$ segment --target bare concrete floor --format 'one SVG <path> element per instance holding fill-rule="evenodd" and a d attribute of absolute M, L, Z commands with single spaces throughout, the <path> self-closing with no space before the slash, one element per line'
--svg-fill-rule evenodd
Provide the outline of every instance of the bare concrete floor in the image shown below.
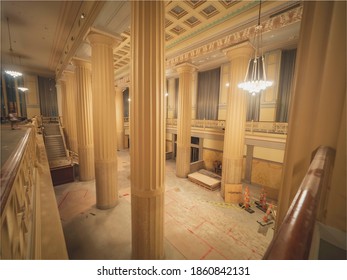
<path fill-rule="evenodd" d="M 238 260 L 247 259 L 261 259 L 273 235 L 273 224 L 265 227 L 260 226 L 258 222 L 265 214 L 253 205 L 254 213 L 250 214 L 236 205 L 224 203 L 218 191 L 213 192 L 203 188 L 187 180 L 175 176 L 175 162 L 169 159 L 166 163 L 165 221 L 164 226 L 165 260 L 205 260 L 234 259 Z M 102 259 L 109 260 L 131 260 L 131 202 L 129 173 L 130 175 L 130 160 L 128 151 L 119 151 L 118 156 L 118 177 L 119 203 L 115 208 L 108 210 L 100 210 L 95 207 L 95 182 L 77 182 L 56 186 L 55 191 L 68 251 L 69 259 L 90 260 Z M 250 195 L 257 198 L 259 191 L 250 185 Z"/>

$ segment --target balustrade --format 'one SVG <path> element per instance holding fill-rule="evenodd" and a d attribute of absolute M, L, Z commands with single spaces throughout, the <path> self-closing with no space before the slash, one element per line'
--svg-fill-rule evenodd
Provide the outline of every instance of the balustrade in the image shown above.
<path fill-rule="evenodd" d="M 39 224 L 36 217 L 41 212 L 37 209 L 38 203 L 37 204 L 36 185 L 37 174 L 36 161 L 36 138 L 35 128 L 28 128 L 25 135 L 14 152 L 5 163 L 1 170 L 0 215 L 1 213 L 1 241 L 0 243 L 1 259 L 36 259 L 40 257 L 40 254 L 36 247 L 37 243 L 35 241 L 39 232 Z"/>
<path fill-rule="evenodd" d="M 272 122 L 256 122 L 250 121 L 252 122 L 246 122 L 246 132 L 253 134 L 257 132 L 259 133 L 282 134 L 287 135 L 288 123 Z M 225 128 L 225 120 L 201 120 L 194 119 L 192 122 L 192 128 L 212 129 L 216 129 L 220 130 Z M 167 119 L 166 122 L 167 127 L 171 127 L 172 128 L 177 127 L 177 119 Z"/>
<path fill-rule="evenodd" d="M 7 160 L 3 165 L 1 169 L 0 202 L 0 259 L 67 259 L 67 252 L 59 215 L 53 189 L 51 177 L 49 173 L 49 167 L 42 135 L 38 134 L 38 125 L 46 119 L 34 117 L 30 126 L 22 126 L 22 130 L 26 129 L 24 135 Z M 44 200 L 40 199 L 44 196 Z"/>

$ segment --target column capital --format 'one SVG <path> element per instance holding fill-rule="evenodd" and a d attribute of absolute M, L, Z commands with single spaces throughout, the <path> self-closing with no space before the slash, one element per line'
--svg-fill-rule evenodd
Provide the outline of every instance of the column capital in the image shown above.
<path fill-rule="evenodd" d="M 56 79 L 56 84 L 57 86 L 61 86 L 62 83 L 66 83 L 66 77 L 62 76 Z"/>
<path fill-rule="evenodd" d="M 183 63 L 178 65 L 177 64 L 176 69 L 177 73 L 192 73 L 199 69 L 194 65 L 190 63 Z"/>
<path fill-rule="evenodd" d="M 120 79 L 117 79 L 115 82 L 115 86 L 119 87 L 120 88 L 124 89 L 130 86 L 130 76 L 129 74 L 125 76 Z"/>
<path fill-rule="evenodd" d="M 123 92 L 123 91 L 122 87 L 116 86 L 115 87 L 115 93 L 118 94 L 122 94 Z"/>
<path fill-rule="evenodd" d="M 87 38 L 87 40 L 91 45 L 100 44 L 105 44 L 110 46 L 113 48 L 117 47 L 122 41 L 122 39 L 119 35 L 115 35 L 111 34 L 95 29 L 91 29 L 89 33 L 86 38 Z"/>
<path fill-rule="evenodd" d="M 56 80 L 59 81 L 64 82 L 66 84 L 69 77 L 73 76 L 75 73 L 74 71 L 70 70 L 64 70 L 61 74 L 59 78 Z"/>
<path fill-rule="evenodd" d="M 85 59 L 80 58 L 76 57 L 75 56 L 72 60 L 73 65 L 76 66 L 88 68 L 90 71 L 91 69 L 91 62 Z"/>
<path fill-rule="evenodd" d="M 236 58 L 242 57 L 246 57 L 249 59 L 251 58 L 254 53 L 254 46 L 248 41 L 246 41 L 239 44 L 233 46 L 229 48 L 224 49 L 223 51 L 230 61 Z"/>

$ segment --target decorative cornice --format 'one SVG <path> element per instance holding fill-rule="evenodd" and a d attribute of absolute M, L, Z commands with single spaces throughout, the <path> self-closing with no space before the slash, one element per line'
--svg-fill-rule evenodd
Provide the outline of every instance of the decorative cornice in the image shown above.
<path fill-rule="evenodd" d="M 98 29 L 91 27 L 84 37 L 85 38 L 83 39 L 88 41 L 88 37 L 95 34 L 96 35 L 101 35 L 101 37 L 103 37 L 111 39 L 113 43 L 113 47 L 117 47 L 122 41 L 122 37 L 118 34 L 112 34 L 108 32 Z"/>
<path fill-rule="evenodd" d="M 75 55 L 76 51 L 80 45 L 83 40 L 86 33 L 95 20 L 105 2 L 101 1 L 83 1 L 79 10 L 79 12 L 76 16 L 74 23 L 68 36 L 68 40 L 65 44 L 64 49 L 61 56 L 56 69 L 56 78 L 59 79 L 59 77 L 70 62 L 71 58 Z M 87 16 L 82 20 L 80 19 L 80 15 L 82 12 Z"/>
<path fill-rule="evenodd" d="M 180 43 L 195 36 L 207 31 L 208 30 L 213 27 L 239 15 L 260 4 L 259 3 L 258 1 L 252 1 L 247 4 L 232 12 L 202 27 L 187 35 L 183 36 L 182 35 L 177 39 L 171 43 L 166 46 L 167 50 L 174 47 Z"/>
<path fill-rule="evenodd" d="M 185 73 L 187 72 L 192 73 L 197 70 L 199 69 L 194 65 L 190 63 L 186 62 L 183 63 L 178 65 L 176 65 L 176 69 L 177 73 Z"/>
<path fill-rule="evenodd" d="M 211 53 L 217 50 L 221 50 L 239 43 L 243 41 L 247 41 L 250 38 L 254 37 L 255 30 L 255 26 L 253 26 L 240 31 L 236 32 L 216 40 L 187 52 L 181 54 L 173 58 L 167 59 L 166 66 L 168 69 L 184 62 L 190 61 L 194 58 Z M 304 7 L 300 6 L 286 13 L 281 14 L 270 19 L 262 23 L 263 29 L 263 33 L 270 32 L 268 31 L 276 30 L 301 21 L 303 8 Z"/>
<path fill-rule="evenodd" d="M 129 87 L 130 81 L 130 75 L 126 75 L 128 76 L 125 76 L 115 81 L 115 86 L 123 89 L 127 87 Z"/>

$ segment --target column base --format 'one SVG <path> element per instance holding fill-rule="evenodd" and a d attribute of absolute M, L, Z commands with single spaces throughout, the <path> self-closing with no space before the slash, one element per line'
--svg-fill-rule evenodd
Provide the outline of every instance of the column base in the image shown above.
<path fill-rule="evenodd" d="M 140 194 L 136 194 L 132 193 L 131 197 L 132 217 L 132 259 L 143 260 L 160 260 L 164 258 L 164 204 L 164 194 L 162 190 L 155 191 L 146 191 Z"/>
<path fill-rule="evenodd" d="M 95 162 L 95 175 L 96 197 L 96 207 L 103 210 L 108 209 L 115 207 L 118 203 L 118 199 L 117 176 L 117 162 L 113 160 L 109 161 L 103 161 Z"/>
<path fill-rule="evenodd" d="M 190 146 L 188 147 L 180 147 L 178 144 L 177 146 L 176 165 L 176 176 L 180 178 L 187 178 L 189 173 L 190 173 Z"/>
<path fill-rule="evenodd" d="M 96 204 L 96 208 L 100 209 L 101 210 L 106 210 L 111 209 L 117 206 L 119 202 L 117 199 L 114 203 L 110 203 L 106 205 L 100 205 Z"/>
<path fill-rule="evenodd" d="M 230 203 L 240 203 L 243 201 L 242 192 L 242 184 L 231 184 L 225 183 L 224 188 L 225 192 L 224 194 L 224 198 L 225 202 Z"/>
<path fill-rule="evenodd" d="M 95 179 L 95 175 L 94 156 L 94 148 L 92 147 L 85 147 L 83 148 L 79 146 L 79 150 L 78 148 L 79 154 L 79 180 L 82 181 L 90 181 Z"/>

